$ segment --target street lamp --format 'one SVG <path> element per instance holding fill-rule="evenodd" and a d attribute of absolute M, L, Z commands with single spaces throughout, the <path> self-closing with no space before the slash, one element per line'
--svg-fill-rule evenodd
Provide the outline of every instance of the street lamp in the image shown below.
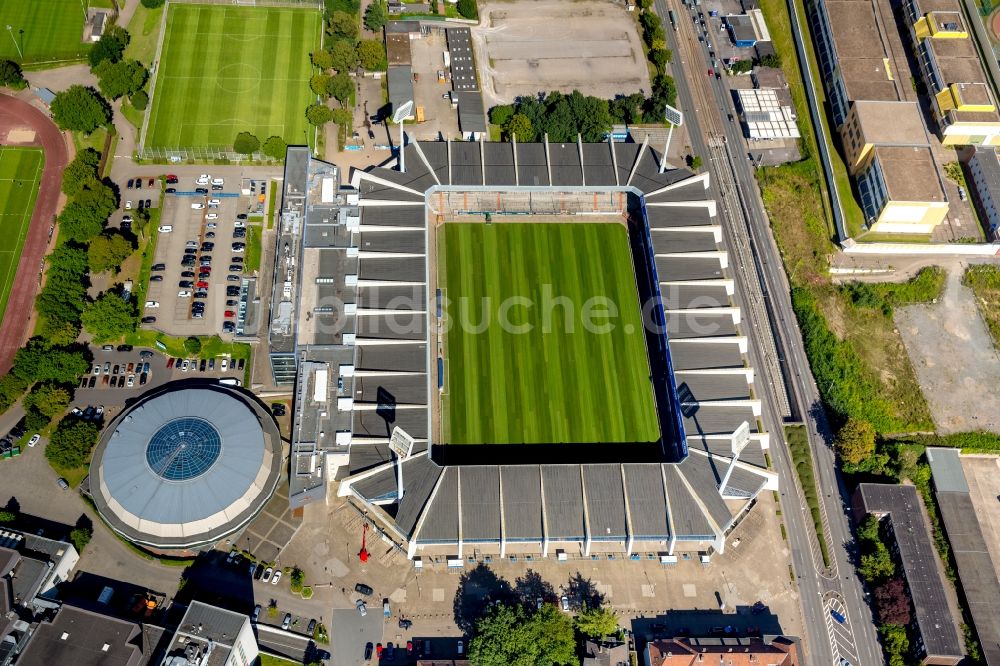
<path fill-rule="evenodd" d="M 413 107 L 413 101 L 409 100 L 400 106 L 393 114 L 393 122 L 398 124 L 400 129 L 399 156 L 399 168 L 400 172 L 405 172 L 404 151 L 405 136 L 404 131 L 404 121 L 411 115 Z"/>
<path fill-rule="evenodd" d="M 15 38 L 14 38 L 12 26 L 8 24 L 6 27 L 17 50 L 19 54 L 19 56 L 23 61 L 23 54 L 20 46 Z"/>

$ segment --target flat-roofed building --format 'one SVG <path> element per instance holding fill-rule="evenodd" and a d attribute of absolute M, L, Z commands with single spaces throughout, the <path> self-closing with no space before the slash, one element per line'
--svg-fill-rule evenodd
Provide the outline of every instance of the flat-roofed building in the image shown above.
<path fill-rule="evenodd" d="M 19 666 L 52 666 L 58 664 L 73 664 L 77 666 L 138 666 L 143 663 L 141 628 L 137 624 L 69 606 L 63 606 L 52 621 L 39 624 L 27 646 L 16 661 Z"/>
<path fill-rule="evenodd" d="M 991 87 L 958 0 L 904 0 L 902 4 L 913 48 L 919 67 L 919 75 L 933 101 L 931 107 L 942 141 L 946 145 L 1000 145 L 1000 117 Z"/>
<path fill-rule="evenodd" d="M 943 183 L 933 156 L 917 103 L 908 98 L 904 85 L 908 85 L 909 72 L 893 72 L 893 52 L 889 30 L 893 30 L 891 8 L 877 0 L 813 0 L 808 3 L 810 25 L 835 128 L 840 136 L 845 160 L 856 181 L 866 221 L 872 230 L 885 233 L 930 233 L 949 212 Z M 907 169 L 899 174 L 892 171 L 897 168 Z"/>
<path fill-rule="evenodd" d="M 986 229 L 988 238 L 996 241 L 1000 223 L 1000 159 L 995 148 L 989 147 L 978 147 L 969 151 L 964 158 L 972 190 L 971 194 L 982 222 Z"/>
<path fill-rule="evenodd" d="M 759 637 L 705 637 L 682 637 L 649 641 L 644 651 L 644 666 L 700 666 L 704 664 L 719 664 L 723 666 L 753 666 L 765 664 L 775 666 L 797 666 L 800 662 L 797 638 L 782 636 L 765 636 Z"/>

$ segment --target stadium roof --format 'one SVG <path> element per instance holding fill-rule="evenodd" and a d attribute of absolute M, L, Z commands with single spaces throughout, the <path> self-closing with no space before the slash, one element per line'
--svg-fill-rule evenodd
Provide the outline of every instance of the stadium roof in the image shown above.
<path fill-rule="evenodd" d="M 126 410 L 108 427 L 94 455 L 92 489 L 98 509 L 115 530 L 134 541 L 156 547 L 189 547 L 213 542 L 247 522 L 269 498 L 277 482 L 280 463 L 280 443 L 272 420 L 238 393 L 221 386 L 213 385 L 192 388 L 165 388 Z"/>
<path fill-rule="evenodd" d="M 964 644 L 958 632 L 948 604 L 941 567 L 923 511 L 921 500 L 915 486 L 863 483 L 858 488 L 864 512 L 889 516 L 915 611 L 915 617 L 927 655 L 938 657 L 963 657 Z"/>
<path fill-rule="evenodd" d="M 644 144 L 413 142 L 405 147 L 406 172 L 377 167 L 353 173 L 352 183 L 360 196 L 360 235 L 378 233 L 378 247 L 361 245 L 357 267 L 357 302 L 378 303 L 386 309 L 372 311 L 355 333 L 356 357 L 352 373 L 367 375 L 364 383 L 351 379 L 353 419 L 347 479 L 340 485 L 341 494 L 353 494 L 400 538 L 418 546 L 470 541 L 714 541 L 720 548 L 727 528 L 763 487 L 776 487 L 776 477 L 764 468 L 768 434 L 756 432 L 761 402 L 752 396 L 753 371 L 746 362 L 746 339 L 739 332 L 740 315 L 731 300 L 734 288 L 713 201 L 707 198 L 708 177 L 662 164 L 660 155 Z M 434 315 L 427 307 L 424 246 L 415 242 L 413 230 L 426 228 L 428 197 L 451 192 L 483 193 L 498 190 L 506 192 L 620 192 L 642 202 L 665 304 L 670 354 L 685 401 L 681 410 L 690 455 L 680 463 L 639 462 L 503 465 L 469 464 L 453 466 L 436 462 L 425 452 L 431 432 L 429 391 L 416 391 L 416 385 L 433 377 L 426 327 Z M 378 508 L 396 501 L 396 477 L 388 449 L 389 429 L 373 389 L 390 382 L 414 401 L 393 411 L 393 422 L 417 440 L 413 455 L 402 464 L 405 494 L 392 515 Z M 419 293 L 406 333 L 391 329 L 390 318 L 399 325 L 401 313 L 374 292 L 392 283 Z M 731 434 L 745 421 L 753 433 L 723 493 L 718 486 L 731 459 Z M 411 256 L 396 256 L 405 246 Z"/>

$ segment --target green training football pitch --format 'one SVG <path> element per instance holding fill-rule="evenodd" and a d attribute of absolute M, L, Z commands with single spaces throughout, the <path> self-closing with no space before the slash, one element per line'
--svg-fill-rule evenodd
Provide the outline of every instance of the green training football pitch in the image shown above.
<path fill-rule="evenodd" d="M 492 224 L 447 223 L 439 232 L 441 269 L 449 321 L 445 351 L 444 444 L 498 444 L 652 442 L 660 437 L 637 292 L 626 228 L 616 223 L 561 224 L 530 223 Z M 587 300 L 598 298 L 615 305 L 617 317 L 598 316 L 609 309 L 592 306 L 590 321 L 598 326 L 610 324 L 608 331 L 584 325 Z"/>
<path fill-rule="evenodd" d="M 0 315 L 4 314 L 9 295 L 15 278 L 22 248 L 26 237 L 37 196 L 43 165 L 43 152 L 36 148 L 16 148 L 0 146 Z"/>
<path fill-rule="evenodd" d="M 159 60 L 146 146 L 163 148 L 230 147 L 238 132 L 249 131 L 263 142 L 271 135 L 281 136 L 290 144 L 306 143 L 308 125 L 303 112 L 314 97 L 308 86 L 312 72 L 309 53 L 319 47 L 321 40 L 322 16 L 318 10 L 170 4 Z"/>
<path fill-rule="evenodd" d="M 9 59 L 27 63 L 52 60 L 72 59 L 84 57 L 91 46 L 83 43 L 84 12 L 80 0 L 0 0 L 0 55 L 0 59 Z M 23 53 L 23 59 L 18 52 L 18 45 Z M 11 33 L 6 30 L 7 25 L 11 26 Z"/>

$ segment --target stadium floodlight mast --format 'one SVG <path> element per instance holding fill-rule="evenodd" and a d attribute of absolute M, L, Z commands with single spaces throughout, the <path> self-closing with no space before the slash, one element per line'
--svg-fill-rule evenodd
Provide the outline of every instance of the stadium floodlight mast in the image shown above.
<path fill-rule="evenodd" d="M 395 455 L 397 466 L 397 502 L 401 501 L 404 491 L 403 487 L 402 466 L 403 461 L 411 455 L 414 444 L 414 438 L 400 427 L 395 426 L 391 435 L 389 446 L 391 452 Z"/>
<path fill-rule="evenodd" d="M 14 37 L 13 33 L 13 29 L 11 25 L 7 23 L 6 27 L 17 50 L 19 54 L 19 56 L 23 61 L 23 54 L 20 46 L 17 41 Z"/>
<path fill-rule="evenodd" d="M 669 104 L 665 106 L 665 119 L 672 124 L 669 129 L 663 156 L 661 160 L 659 173 L 664 173 L 666 169 L 666 162 L 674 127 L 683 125 L 683 112 Z"/>
<path fill-rule="evenodd" d="M 736 465 L 740 454 L 750 440 L 750 426 L 747 421 L 743 421 L 731 435 L 731 460 L 723 478 L 720 483 L 719 488 L 720 495 L 726 497 L 726 488 L 732 472 Z"/>
<path fill-rule="evenodd" d="M 393 114 L 393 122 L 399 125 L 400 131 L 399 154 L 399 172 L 405 172 L 404 151 L 405 136 L 404 129 L 404 121 L 411 116 L 413 108 L 413 101 L 409 100 L 400 106 Z"/>

